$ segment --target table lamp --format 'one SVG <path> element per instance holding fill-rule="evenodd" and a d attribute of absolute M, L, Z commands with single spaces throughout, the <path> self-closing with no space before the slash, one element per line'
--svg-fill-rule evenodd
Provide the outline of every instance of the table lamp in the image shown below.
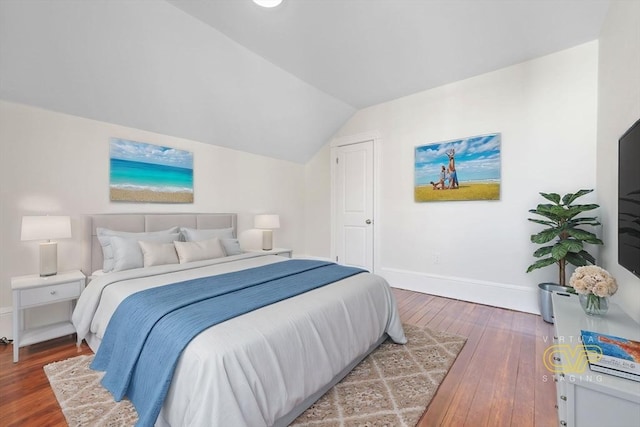
<path fill-rule="evenodd" d="M 279 215 L 275 214 L 263 214 L 259 215 L 256 215 L 254 219 L 254 227 L 258 229 L 263 229 L 263 250 L 271 250 L 272 248 L 273 234 L 272 230 L 280 228 Z"/>
<path fill-rule="evenodd" d="M 57 242 L 52 242 L 51 239 L 71 238 L 70 216 L 23 216 L 22 220 L 21 237 L 21 241 L 40 240 L 47 240 L 44 242 L 40 243 L 40 276 L 44 277 L 57 274 Z"/>

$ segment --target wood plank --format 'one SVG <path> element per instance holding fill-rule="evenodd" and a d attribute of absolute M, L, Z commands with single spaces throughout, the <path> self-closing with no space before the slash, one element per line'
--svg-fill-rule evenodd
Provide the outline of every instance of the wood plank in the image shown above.
<path fill-rule="evenodd" d="M 540 361 L 536 359 L 535 344 L 536 320 L 533 316 L 519 316 L 519 321 L 520 333 L 524 335 L 524 339 L 522 340 L 518 367 L 517 371 L 516 386 L 511 421 L 511 425 L 523 425 L 530 426 L 534 425 L 535 416 L 534 409 L 535 393 L 536 381 L 540 381 L 535 377 L 536 369 L 536 362 Z"/>
<path fill-rule="evenodd" d="M 491 400 L 491 407 L 489 418 L 493 426 L 509 426 L 511 422 L 515 397 L 516 385 L 518 377 L 518 368 L 521 355 L 521 347 L 522 341 L 527 338 L 517 331 L 522 328 L 519 325 L 522 318 L 526 316 L 525 314 L 512 311 L 513 315 L 511 323 L 512 328 L 509 330 L 507 346 L 509 350 L 505 351 L 503 363 L 498 364 L 496 375 L 493 381 L 494 385 Z"/>
<path fill-rule="evenodd" d="M 459 387 L 468 387 L 469 384 L 461 383 L 460 379 L 464 374 L 469 362 L 475 351 L 474 343 L 472 339 L 468 338 L 467 342 L 439 388 L 417 426 L 423 427 L 441 425 L 445 425 L 444 420 L 447 416 L 451 416 L 448 411 L 457 409 L 452 409 L 452 403 Z M 467 303 L 472 310 L 464 318 L 457 321 L 458 327 L 455 332 L 456 334 L 467 337 L 471 337 L 473 329 L 479 324 L 484 324 L 488 319 L 488 310 L 482 306 L 470 303 Z"/>
<path fill-rule="evenodd" d="M 478 305 L 478 310 L 481 315 L 477 322 L 468 332 L 466 344 L 456 361 L 449 372 L 445 380 L 460 384 L 450 398 L 450 402 L 445 414 L 441 418 L 440 414 L 430 414 L 440 420 L 437 424 L 426 424 L 429 425 L 463 425 L 469 411 L 469 408 L 480 379 L 479 373 L 483 372 L 483 367 L 480 362 L 482 358 L 483 349 L 489 345 L 483 339 L 486 330 L 486 326 L 496 309 Z"/>
<path fill-rule="evenodd" d="M 537 355 L 535 381 L 536 385 L 534 393 L 535 394 L 534 407 L 534 426 L 539 427 L 544 427 L 558 424 L 557 411 L 555 408 L 556 403 L 556 389 L 552 374 L 544 366 L 542 362 L 543 354 L 547 347 L 553 345 L 553 326 L 545 322 L 541 317 L 536 318 L 535 354 Z M 551 413 L 553 416 L 552 421 L 548 418 Z M 554 408 L 553 410 L 545 410 L 549 408 Z"/>
<path fill-rule="evenodd" d="M 483 336 L 482 346 L 486 348 L 481 357 L 477 357 L 474 364 L 478 367 L 476 374 L 480 379 L 471 400 L 467 415 L 464 421 L 464 425 L 472 425 L 477 427 L 490 425 L 490 419 L 493 393 L 498 381 L 504 380 L 502 373 L 505 362 L 510 357 L 513 350 L 511 346 L 511 334 L 508 327 L 512 320 L 513 316 L 512 312 L 504 313 L 494 312 Z"/>
<path fill-rule="evenodd" d="M 449 304 L 450 300 L 446 298 L 434 298 L 420 310 L 413 315 L 405 319 L 403 316 L 403 320 L 410 324 L 429 327 L 429 324 L 434 317 L 448 304 Z"/>

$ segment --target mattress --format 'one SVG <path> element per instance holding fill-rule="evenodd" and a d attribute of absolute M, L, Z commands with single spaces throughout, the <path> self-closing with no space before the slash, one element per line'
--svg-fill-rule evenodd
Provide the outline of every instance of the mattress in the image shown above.
<path fill-rule="evenodd" d="M 168 394 L 156 424 L 162 426 L 262 426 L 281 425 L 308 406 L 313 398 L 333 383 L 388 335 L 398 344 L 406 341 L 392 292 L 384 279 L 370 273 L 362 273 L 320 288 L 231 319 L 207 329 L 190 342 L 179 359 Z M 79 299 L 73 314 L 73 322 L 78 332 L 78 340 L 86 339 L 93 350 L 97 351 L 110 319 L 118 305 L 128 296 L 138 291 L 196 278 L 226 273 L 286 261 L 285 257 L 245 254 L 180 265 L 166 265 L 111 273 L 93 279 Z"/>

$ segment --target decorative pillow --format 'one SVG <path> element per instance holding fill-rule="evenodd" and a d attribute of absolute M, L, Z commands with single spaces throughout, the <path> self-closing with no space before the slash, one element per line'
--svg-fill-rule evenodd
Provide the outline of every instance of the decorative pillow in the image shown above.
<path fill-rule="evenodd" d="M 233 228 L 211 229 L 196 229 L 184 227 L 181 227 L 180 230 L 181 235 L 185 238 L 183 239 L 188 242 L 206 240 L 216 237 L 221 239 L 226 238 L 233 238 Z"/>
<path fill-rule="evenodd" d="M 243 252 L 240 246 L 238 239 L 222 238 L 220 241 L 224 250 L 225 254 L 228 256 L 241 254 Z"/>
<path fill-rule="evenodd" d="M 178 256 L 180 264 L 201 260 L 218 258 L 226 256 L 224 252 L 219 239 L 216 237 L 211 239 L 191 242 L 185 242 L 175 241 L 174 243 Z"/>
<path fill-rule="evenodd" d="M 148 267 L 156 265 L 173 264 L 179 263 L 179 261 L 175 247 L 173 242 L 169 243 L 163 243 L 143 241 L 137 241 L 143 253 L 143 266 Z"/>
<path fill-rule="evenodd" d="M 150 240 L 145 237 L 149 236 L 164 235 L 176 233 L 179 231 L 178 227 L 173 227 L 167 230 L 152 232 L 129 232 L 117 231 L 100 227 L 96 227 L 96 233 L 102 248 L 103 258 L 103 271 L 106 273 L 112 271 L 114 266 L 113 255 L 113 250 L 111 246 L 111 237 L 115 236 L 122 237 L 134 237 L 138 240 Z"/>
<path fill-rule="evenodd" d="M 144 266 L 144 259 L 142 250 L 139 244 L 139 238 L 135 237 L 125 237 L 111 236 L 111 245 L 113 252 L 113 270 L 114 272 L 136 268 L 140 268 Z M 170 243 L 179 239 L 179 233 L 156 235 L 149 236 L 149 235 L 144 236 L 146 241 L 165 243 Z"/>

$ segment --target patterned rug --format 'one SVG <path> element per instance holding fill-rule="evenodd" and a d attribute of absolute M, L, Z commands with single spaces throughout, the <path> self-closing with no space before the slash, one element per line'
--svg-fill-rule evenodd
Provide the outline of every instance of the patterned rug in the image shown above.
<path fill-rule="evenodd" d="M 466 338 L 409 325 L 404 325 L 408 345 L 395 345 L 389 339 L 364 360 L 348 375 L 294 421 L 293 426 L 337 427 L 342 426 L 415 426 L 465 343 Z M 85 355 L 46 365 L 44 369 L 69 426 L 133 426 L 137 420 L 136 411 L 127 399 L 115 403 L 109 393 L 99 384 L 102 374 L 88 368 L 94 356 Z"/>

